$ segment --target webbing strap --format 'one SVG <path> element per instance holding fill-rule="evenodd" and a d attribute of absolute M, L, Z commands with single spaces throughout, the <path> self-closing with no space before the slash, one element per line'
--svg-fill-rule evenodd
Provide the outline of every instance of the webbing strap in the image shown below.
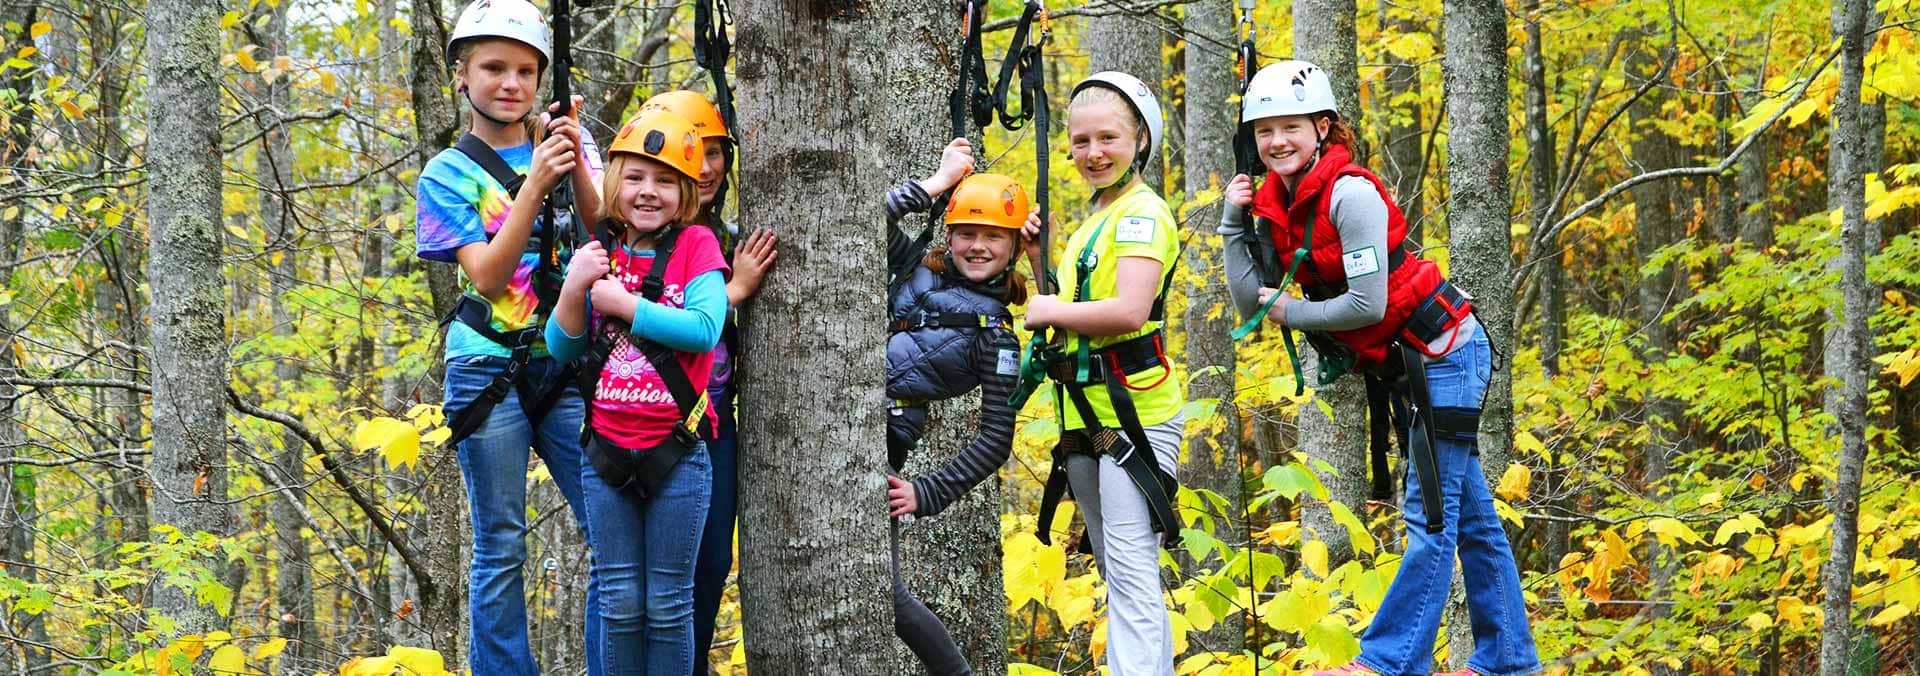
<path fill-rule="evenodd" d="M 511 196 L 517 196 L 518 191 L 524 183 L 525 176 L 513 170 L 503 158 L 490 145 L 470 132 L 462 134 L 454 147 L 477 164 Z"/>
<path fill-rule="evenodd" d="M 694 55 L 696 64 L 707 71 L 713 87 L 713 100 L 727 129 L 733 133 L 736 122 L 732 91 L 725 69 L 730 56 L 731 44 L 727 29 L 731 24 L 729 0 L 695 0 L 695 15 Z M 723 159 L 722 178 L 731 175 L 735 158 L 732 143 L 723 143 L 721 147 Z M 716 221 L 726 201 L 729 181 L 721 180 L 714 198 L 713 207 Z"/>

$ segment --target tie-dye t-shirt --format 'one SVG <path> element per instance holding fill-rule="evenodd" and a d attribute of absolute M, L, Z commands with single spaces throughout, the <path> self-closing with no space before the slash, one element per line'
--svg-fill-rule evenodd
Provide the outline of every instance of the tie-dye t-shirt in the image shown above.
<path fill-rule="evenodd" d="M 679 407 L 652 364 L 628 341 L 619 341 L 609 355 L 597 385 L 591 419 L 594 430 L 625 448 L 648 448 L 658 444 L 679 420 Z M 682 229 L 662 277 L 663 291 L 659 303 L 674 308 L 686 308 L 685 292 L 689 283 L 704 273 L 729 270 L 716 239 L 708 228 L 692 227 Z M 610 258 L 612 273 L 630 292 L 639 293 L 642 281 L 653 264 L 652 251 L 633 254 L 618 246 Z M 673 353 L 695 388 L 707 387 L 715 356 L 709 351 L 696 353 L 677 352 Z M 594 313 L 594 331 L 616 330 Z M 717 425 L 717 418 L 709 407 L 705 425 Z M 710 427 L 707 434 L 718 433 Z"/>
<path fill-rule="evenodd" d="M 456 149 L 448 148 L 437 154 L 422 171 L 417 182 L 417 216 L 416 239 L 417 255 L 425 260 L 457 264 L 455 251 L 470 244 L 485 242 L 504 225 L 514 198 L 475 161 Z M 538 263 L 538 254 L 524 251 L 502 295 L 491 303 L 493 328 L 504 333 L 542 325 L 545 318 L 533 316 L 538 303 L 533 286 L 533 274 Z M 461 322 L 452 322 L 447 335 L 446 360 L 469 355 L 510 356 L 510 349 L 492 342 Z M 531 143 L 495 150 L 514 171 L 524 174 L 529 168 L 533 147 Z M 600 152 L 589 132 L 583 135 L 583 147 L 596 185 L 602 169 Z M 463 292 L 475 298 L 483 298 L 462 274 Z M 532 350 L 537 357 L 546 354 L 545 342 L 536 342 Z M 541 234 L 542 226 L 536 219 L 534 235 Z M 576 190 L 593 190 L 594 186 L 576 186 Z M 562 251 L 560 257 L 564 267 L 568 252 Z"/>

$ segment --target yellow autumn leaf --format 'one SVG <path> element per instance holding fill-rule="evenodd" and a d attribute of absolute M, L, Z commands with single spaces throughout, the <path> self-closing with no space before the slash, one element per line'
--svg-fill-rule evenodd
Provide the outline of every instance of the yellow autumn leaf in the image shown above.
<path fill-rule="evenodd" d="M 1871 625 L 1884 627 L 1899 621 L 1911 614 L 1911 608 L 1901 603 L 1897 603 L 1885 608 L 1868 621 Z"/>
<path fill-rule="evenodd" d="M 193 659 L 197 660 L 206 648 L 204 636 L 196 634 L 184 636 L 175 641 L 171 647 Z"/>
<path fill-rule="evenodd" d="M 210 659 L 207 666 L 215 674 L 248 674 L 246 656 L 244 651 L 236 645 L 223 645 L 218 648 Z"/>
<path fill-rule="evenodd" d="M 1328 575 L 1328 548 L 1324 541 L 1316 539 L 1307 541 L 1302 547 L 1302 561 L 1307 570 L 1320 579 L 1325 579 Z"/>
<path fill-rule="evenodd" d="M 1755 612 L 1747 617 L 1743 622 L 1747 627 L 1756 632 L 1764 630 L 1774 625 L 1772 618 L 1763 612 Z"/>
<path fill-rule="evenodd" d="M 29 27 L 29 35 L 30 39 L 37 39 L 47 34 L 52 28 L 49 22 L 43 21 L 36 21 Z"/>
<path fill-rule="evenodd" d="M 260 65 L 251 55 L 250 48 L 243 48 L 233 53 L 235 61 L 242 69 L 249 72 L 259 71 Z"/>
<path fill-rule="evenodd" d="M 1679 520 L 1668 517 L 1652 519 L 1647 525 L 1647 530 L 1655 534 L 1657 538 L 1662 544 L 1670 547 L 1680 542 L 1691 543 L 1697 543 L 1702 540 L 1692 529 Z"/>
<path fill-rule="evenodd" d="M 251 654 L 251 658 L 256 661 L 265 660 L 278 655 L 284 650 L 288 643 L 287 639 L 283 638 L 274 638 L 256 647 Z"/>
<path fill-rule="evenodd" d="M 357 450 L 379 449 L 391 468 L 411 467 L 416 463 L 420 453 L 420 434 L 412 424 L 402 420 L 384 417 L 378 417 L 361 422 L 354 435 L 354 445 Z"/>
<path fill-rule="evenodd" d="M 56 105 L 61 109 L 62 113 L 72 120 L 81 120 L 84 116 L 84 111 L 71 101 L 61 101 Z"/>
<path fill-rule="evenodd" d="M 1524 465 L 1516 462 L 1509 465 L 1499 482 L 1497 493 L 1503 498 L 1511 502 L 1526 497 L 1529 493 L 1531 478 L 1531 471 Z"/>
<path fill-rule="evenodd" d="M 340 676 L 390 676 L 399 663 L 393 656 L 382 656 L 380 657 L 363 657 L 354 659 L 343 665 L 340 670 Z"/>
<path fill-rule="evenodd" d="M 436 651 L 431 649 L 403 646 L 394 646 L 389 651 L 389 656 L 395 659 L 404 672 L 412 676 L 442 676 L 447 674 L 442 656 Z"/>

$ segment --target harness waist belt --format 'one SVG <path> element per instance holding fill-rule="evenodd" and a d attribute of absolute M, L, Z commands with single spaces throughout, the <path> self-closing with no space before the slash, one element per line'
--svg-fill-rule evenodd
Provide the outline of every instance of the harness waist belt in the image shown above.
<path fill-rule="evenodd" d="M 1105 383 L 1114 366 L 1118 366 L 1121 372 L 1130 376 L 1165 364 L 1161 355 L 1160 332 L 1157 330 L 1151 333 L 1103 347 L 1090 350 L 1087 379 L 1084 384 Z M 1077 366 L 1074 359 L 1069 357 L 1049 365 L 1047 374 L 1057 382 L 1074 382 L 1077 378 Z"/>

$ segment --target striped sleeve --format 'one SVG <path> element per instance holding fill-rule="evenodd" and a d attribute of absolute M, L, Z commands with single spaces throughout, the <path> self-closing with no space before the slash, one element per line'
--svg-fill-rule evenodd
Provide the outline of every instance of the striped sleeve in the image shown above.
<path fill-rule="evenodd" d="M 1019 344 L 1011 330 L 1002 328 L 984 332 L 975 340 L 971 361 L 981 380 L 981 407 L 979 411 L 979 429 L 973 441 L 957 455 L 936 471 L 912 480 L 917 500 L 916 515 L 926 517 L 937 515 L 972 488 L 996 472 L 1010 456 L 1017 411 L 1007 403 L 1017 385 Z M 1012 368 L 1002 368 L 1007 355 L 1012 355 Z"/>
<path fill-rule="evenodd" d="M 895 268 L 903 264 L 902 258 L 916 255 L 911 249 L 912 241 L 899 227 L 900 220 L 909 214 L 928 211 L 932 206 L 932 199 L 917 182 L 907 181 L 889 190 L 885 197 L 884 204 L 887 217 L 887 247 L 889 268 Z"/>

